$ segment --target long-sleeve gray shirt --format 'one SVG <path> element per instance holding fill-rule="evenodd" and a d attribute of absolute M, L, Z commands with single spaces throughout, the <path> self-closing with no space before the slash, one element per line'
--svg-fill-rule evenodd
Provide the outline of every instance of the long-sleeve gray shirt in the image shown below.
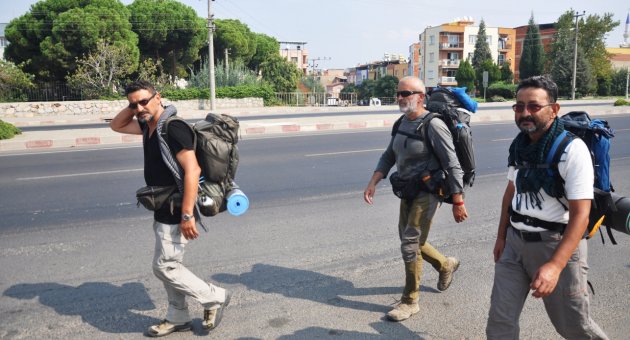
<path fill-rule="evenodd" d="M 437 117 L 431 120 L 426 130 L 426 134 L 424 141 L 411 138 L 399 133 L 394 136 L 377 164 L 376 170 L 386 176 L 395 164 L 401 179 L 408 179 L 422 174 L 425 170 L 432 173 L 441 168 L 447 172 L 447 186 L 451 193 L 463 193 L 463 172 L 459 163 L 449 129 L 443 121 Z M 416 130 L 428 114 L 428 112 L 411 121 L 404 115 L 398 129 L 399 131 L 417 135 Z M 425 142 L 431 142 L 431 148 L 426 146 Z"/>

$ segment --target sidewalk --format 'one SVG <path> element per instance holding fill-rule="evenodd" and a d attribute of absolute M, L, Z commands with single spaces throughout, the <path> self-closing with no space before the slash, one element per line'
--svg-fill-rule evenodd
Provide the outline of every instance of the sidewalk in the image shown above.
<path fill-rule="evenodd" d="M 254 118 L 241 121 L 241 136 L 246 137 L 251 136 L 321 131 L 343 130 L 390 127 L 400 115 L 397 105 L 383 106 L 321 107 L 270 107 L 239 109 L 222 109 L 215 112 L 228 114 L 238 117 L 249 117 Z M 11 139 L 0 141 L 0 152 L 36 149 L 40 150 L 89 146 L 97 145 L 138 144 L 142 142 L 141 136 L 119 134 L 111 130 L 106 122 L 116 114 L 97 116 L 52 116 L 6 119 L 4 120 L 19 127 L 94 124 L 102 124 L 104 127 L 33 131 L 25 131 Z M 560 101 L 561 113 L 571 111 L 586 111 L 593 116 L 630 113 L 630 107 L 613 107 L 613 100 L 591 100 L 587 101 Z M 472 116 L 472 124 L 510 121 L 514 118 L 510 106 L 512 102 L 480 104 L 477 113 Z M 192 120 L 204 118 L 207 113 L 205 109 L 177 113 L 184 118 Z M 366 112 L 366 115 L 348 114 L 350 112 Z M 339 114 L 322 116 L 318 114 L 331 112 Z"/>

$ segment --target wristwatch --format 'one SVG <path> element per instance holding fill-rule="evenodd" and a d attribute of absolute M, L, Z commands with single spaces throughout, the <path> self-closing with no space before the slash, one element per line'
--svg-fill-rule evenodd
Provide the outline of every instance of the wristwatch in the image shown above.
<path fill-rule="evenodd" d="M 190 221 L 193 217 L 193 215 L 191 214 L 182 214 L 182 220 L 185 221 Z"/>

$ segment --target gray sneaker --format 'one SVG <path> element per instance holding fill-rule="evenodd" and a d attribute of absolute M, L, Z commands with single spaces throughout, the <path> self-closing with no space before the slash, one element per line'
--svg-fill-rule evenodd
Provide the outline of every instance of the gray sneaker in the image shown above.
<path fill-rule="evenodd" d="M 226 289 L 226 293 L 225 301 L 221 304 L 220 304 L 219 308 L 210 310 L 205 308 L 204 315 L 202 323 L 203 328 L 207 330 L 211 330 L 217 327 L 221 321 L 225 309 L 229 304 L 231 299 L 232 293 Z"/>
<path fill-rule="evenodd" d="M 439 272 L 439 279 L 437 287 L 439 291 L 444 291 L 449 288 L 452 282 L 454 272 L 459 268 L 460 261 L 454 257 L 447 257 L 447 264 L 444 270 Z"/>
<path fill-rule="evenodd" d="M 409 304 L 403 303 L 402 302 L 397 305 L 389 312 L 387 314 L 388 319 L 395 321 L 401 321 L 405 320 L 409 318 L 413 315 L 419 312 L 419 306 L 417 302 Z"/>
<path fill-rule="evenodd" d="M 191 330 L 192 326 L 192 322 L 187 322 L 183 324 L 174 324 L 165 319 L 157 325 L 151 325 L 147 331 L 147 335 L 151 337 L 159 337 L 167 335 L 176 332 L 187 331 Z"/>

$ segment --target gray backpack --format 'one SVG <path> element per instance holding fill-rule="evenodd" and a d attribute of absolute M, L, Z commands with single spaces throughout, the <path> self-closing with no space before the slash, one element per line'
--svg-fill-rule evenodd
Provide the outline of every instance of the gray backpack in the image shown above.
<path fill-rule="evenodd" d="M 226 196 L 229 191 L 236 187 L 234 181 L 239 161 L 239 155 L 237 146 L 239 126 L 238 119 L 229 115 L 209 113 L 205 119 L 190 126 L 193 133 L 196 156 L 202 171 L 202 177 L 200 177 L 200 189 L 197 206 L 201 214 L 205 216 L 212 216 L 226 210 Z M 174 120 L 186 121 L 176 115 L 172 115 L 167 118 L 161 131 L 162 138 L 168 142 L 168 127 L 170 122 Z"/>

